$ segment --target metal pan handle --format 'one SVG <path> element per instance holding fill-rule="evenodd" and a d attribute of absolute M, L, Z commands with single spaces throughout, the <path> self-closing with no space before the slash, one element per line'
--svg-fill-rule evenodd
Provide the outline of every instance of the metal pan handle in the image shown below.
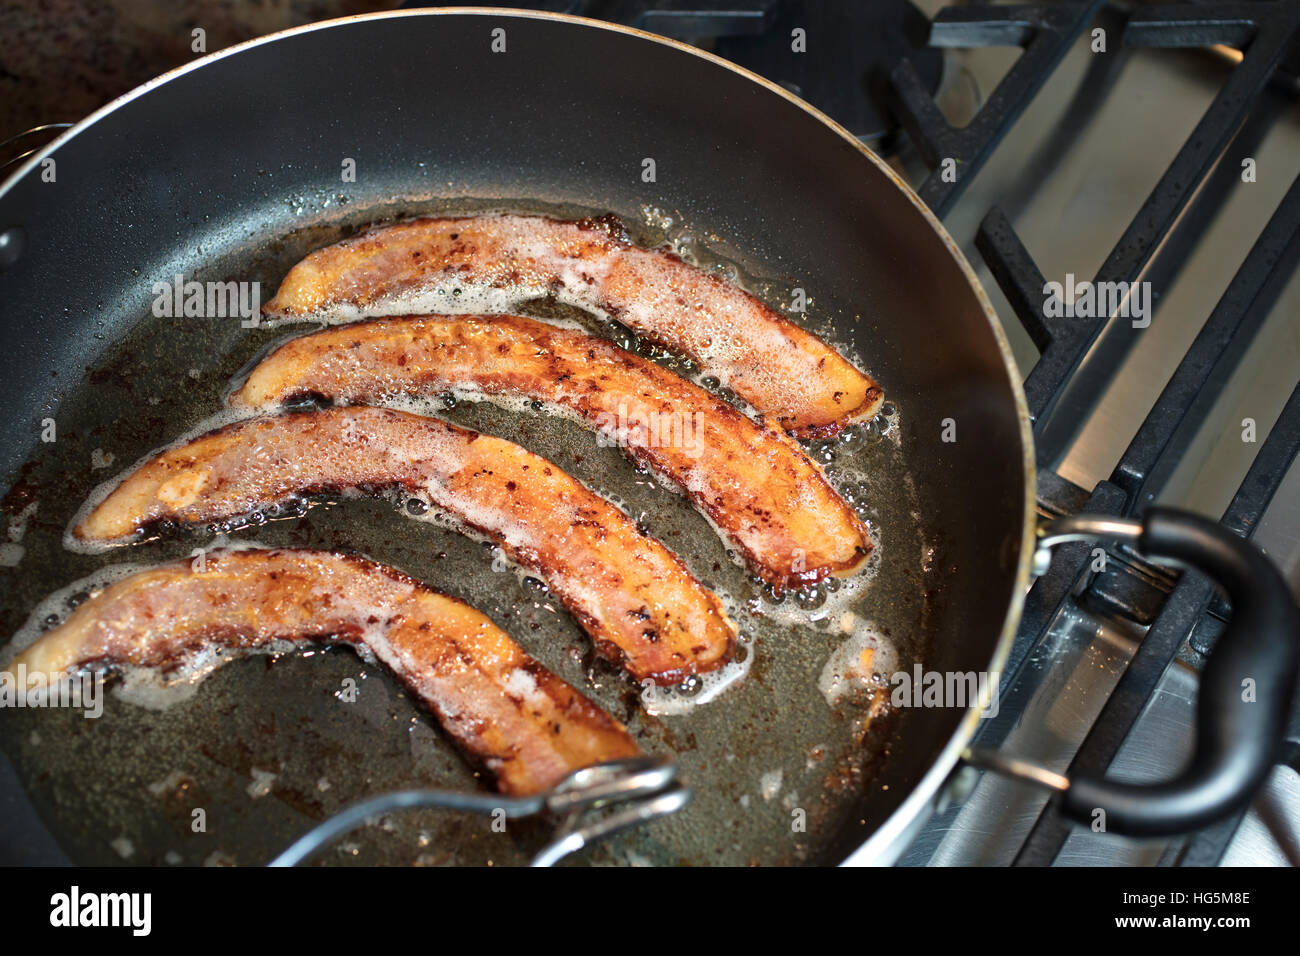
<path fill-rule="evenodd" d="M 997 752 L 972 748 L 967 755 L 968 762 L 1059 791 L 1060 810 L 1068 817 L 1087 824 L 1099 808 L 1105 812 L 1107 830 L 1133 836 L 1169 836 L 1203 827 L 1246 805 L 1276 762 L 1285 732 L 1300 667 L 1300 613 L 1281 574 L 1257 547 L 1215 522 L 1189 512 L 1152 507 L 1142 521 L 1086 516 L 1067 517 L 1046 525 L 1040 538 L 1040 557 L 1054 545 L 1067 541 L 1106 538 L 1131 541 L 1146 558 L 1194 567 L 1224 587 L 1232 603 L 1233 618 L 1206 661 L 1198 692 L 1195 748 L 1189 763 L 1175 779 L 1155 784 L 1132 784 L 1085 776 L 1072 779 Z"/>
<path fill-rule="evenodd" d="M 65 122 L 42 124 L 25 130 L 0 142 L 0 156 L 12 149 L 19 149 L 18 153 L 7 159 L 0 159 L 0 171 L 4 171 L 9 167 L 20 162 L 44 147 L 46 143 L 31 146 L 27 145 L 34 137 L 54 131 L 61 133 L 71 128 L 74 124 Z M 52 141 L 54 137 L 50 136 L 48 140 Z"/>

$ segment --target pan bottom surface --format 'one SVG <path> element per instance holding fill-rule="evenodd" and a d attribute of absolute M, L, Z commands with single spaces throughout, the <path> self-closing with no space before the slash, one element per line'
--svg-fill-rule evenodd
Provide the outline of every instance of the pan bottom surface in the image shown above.
<path fill-rule="evenodd" d="M 77 379 L 58 411 L 58 441 L 38 444 L 3 506 L 12 526 L 21 519 L 20 558 L 1 570 L 0 631 L 13 634 L 47 595 L 112 563 L 152 565 L 225 541 L 355 550 L 401 569 L 485 611 L 533 655 L 627 724 L 646 752 L 675 755 L 695 798 L 683 812 L 585 851 L 579 858 L 598 864 L 782 864 L 822 860 L 905 740 L 905 715 L 878 706 L 887 682 L 828 700 L 828 667 L 877 639 L 893 652 L 892 671 L 925 661 L 933 612 L 944 591 L 943 541 L 927 523 L 905 450 L 906 400 L 891 398 L 887 415 L 839 440 L 807 446 L 877 535 L 877 558 L 860 579 L 777 601 L 733 562 L 708 524 L 685 500 L 571 422 L 448 397 L 438 410 L 449 421 L 512 440 L 552 460 L 622 506 L 723 596 L 742 629 L 746 674 L 714 699 L 655 716 L 642 702 L 641 688 L 591 655 L 589 642 L 556 599 L 537 582 L 504 565 L 485 544 L 404 516 L 387 499 L 358 496 L 317 503 L 304 515 L 229 532 L 181 534 L 96 556 L 70 553 L 62 545 L 63 530 L 94 487 L 212 418 L 232 377 L 273 343 L 309 330 L 306 326 L 242 329 L 238 321 L 138 316 Z M 384 790 L 425 786 L 484 789 L 491 785 L 464 762 L 433 721 L 387 674 L 342 648 L 237 660 L 207 677 L 193 694 L 159 710 L 112 691 L 98 720 L 70 710 L 0 709 L 0 738 L 47 826 L 74 860 L 83 864 L 262 864 L 327 815 Z M 489 818 L 422 811 L 392 815 L 341 840 L 317 859 L 330 864 L 515 864 L 525 862 L 550 832 L 544 821 L 511 822 L 502 833 Z M 187 279 L 260 281 L 265 296 L 299 257 L 368 223 L 403 214 L 505 210 L 575 215 L 609 211 L 494 200 L 348 210 L 340 220 L 257 244 L 194 269 Z M 655 210 L 642 210 L 626 222 L 641 244 L 672 243 L 684 256 L 737 280 L 771 303 L 787 301 L 790 290 L 761 269 L 714 255 L 710 238 Z M 568 318 L 641 349 L 623 329 L 545 299 L 517 310 L 545 318 Z M 872 364 L 835 330 L 845 317 L 827 303 L 805 323 L 869 371 Z M 343 699 L 349 679 L 359 688 L 354 701 Z"/>

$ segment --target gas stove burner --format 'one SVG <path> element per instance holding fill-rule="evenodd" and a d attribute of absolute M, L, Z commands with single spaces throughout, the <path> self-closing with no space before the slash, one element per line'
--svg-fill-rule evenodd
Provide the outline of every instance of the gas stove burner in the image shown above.
<path fill-rule="evenodd" d="M 938 90 L 943 68 L 943 52 L 927 46 L 930 22 L 909 0 L 874 0 L 852 3 L 799 0 L 538 0 L 510 5 L 590 17 L 623 24 L 696 44 L 775 82 L 819 108 L 863 140 L 878 143 L 897 130 L 899 125 L 888 106 L 888 75 L 901 59 L 909 59 L 930 94 Z"/>
<path fill-rule="evenodd" d="M 943 52 L 926 46 L 930 22 L 909 0 L 873 0 L 869 3 L 774 2 L 768 27 L 759 34 L 719 37 L 714 52 L 778 83 L 826 113 L 864 140 L 879 141 L 897 130 L 899 124 L 888 107 L 887 87 L 890 71 L 903 58 L 910 60 L 930 93 L 937 91 L 943 71 Z M 794 32 L 804 29 L 805 53 L 792 50 Z"/>

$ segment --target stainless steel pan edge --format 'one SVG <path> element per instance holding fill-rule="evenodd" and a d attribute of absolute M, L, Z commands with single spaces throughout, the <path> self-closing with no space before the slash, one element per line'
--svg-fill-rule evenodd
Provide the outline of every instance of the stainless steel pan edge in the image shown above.
<path fill-rule="evenodd" d="M 72 127 L 22 163 L 0 187 L 1 202 L 14 184 L 40 166 L 43 160 L 115 110 L 175 79 L 225 57 L 293 35 L 337 28 L 356 21 L 453 15 L 527 18 L 570 22 L 591 28 L 630 35 L 706 60 L 760 86 L 802 110 L 839 136 L 897 188 L 941 241 L 977 299 L 997 345 L 1014 399 L 1018 425 L 1023 480 L 1022 529 L 1014 574 L 1015 584 L 992 658 L 986 663 L 988 672 L 999 673 L 1006 662 L 1018 626 L 1030 577 L 1036 534 L 1035 493 L 1036 474 L 1031 424 L 1019 374 L 999 319 L 967 259 L 942 224 L 885 162 L 829 117 L 776 84 L 716 56 L 683 43 L 643 31 L 581 17 L 502 8 L 452 7 L 376 13 L 319 22 L 261 37 L 215 52 L 160 76 L 113 101 Z M 933 811 L 940 790 L 971 741 L 987 700 L 969 708 L 930 768 L 885 823 L 844 860 L 841 865 L 887 865 L 895 862 L 915 833 Z"/>
<path fill-rule="evenodd" d="M 982 309 L 998 347 L 1013 394 L 1019 430 L 1024 487 L 1021 543 L 1015 571 L 1015 584 L 992 659 L 986 668 L 989 673 L 1002 674 L 1018 629 L 1031 576 L 1037 536 L 1036 487 L 1037 471 L 1032 426 L 1020 373 L 998 315 L 964 253 L 935 214 L 920 199 L 918 195 L 883 160 L 832 119 L 776 85 L 732 65 L 798 105 L 859 149 L 866 159 L 887 175 L 944 243 L 955 264 L 960 268 Z M 975 734 L 988 699 L 981 699 L 978 705 L 968 709 L 954 733 L 930 769 L 892 816 L 865 842 L 840 864 L 845 866 L 888 865 L 895 863 L 935 809 L 941 789 L 961 760 Z M 997 686 L 990 682 L 991 694 L 999 693 Z"/>

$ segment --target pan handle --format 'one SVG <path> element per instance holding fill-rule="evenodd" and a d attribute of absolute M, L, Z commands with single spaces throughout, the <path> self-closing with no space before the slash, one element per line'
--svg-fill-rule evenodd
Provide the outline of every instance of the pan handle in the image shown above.
<path fill-rule="evenodd" d="M 34 146 L 28 146 L 24 141 L 29 141 L 33 137 L 56 130 L 60 133 L 73 127 L 74 123 L 61 122 L 57 123 L 42 124 L 23 131 L 0 142 L 0 155 L 10 149 L 22 150 L 8 159 L 0 160 L 0 172 L 25 159 L 44 147 L 45 143 Z M 52 141 L 54 137 L 50 137 L 48 141 Z"/>
<path fill-rule="evenodd" d="M 1092 823 L 1098 810 L 1105 811 L 1105 830 L 1133 836 L 1168 836 L 1201 828 L 1246 805 L 1270 771 L 1280 752 L 1300 668 L 1300 613 L 1281 574 L 1257 547 L 1214 521 L 1179 509 L 1151 508 L 1142 521 L 1077 515 L 1052 521 L 1041 531 L 1036 564 L 1041 571 L 1054 545 L 1068 541 L 1104 538 L 1132 541 L 1143 555 L 1153 560 L 1193 567 L 1220 584 L 1231 599 L 1233 618 L 1208 657 L 1202 673 L 1197 704 L 1195 749 L 1186 767 L 1172 780 L 1151 784 L 1133 784 L 1086 776 L 1070 778 L 994 751 L 972 748 L 966 754 L 967 762 L 1058 791 L 1062 813 L 1079 822 Z"/>

